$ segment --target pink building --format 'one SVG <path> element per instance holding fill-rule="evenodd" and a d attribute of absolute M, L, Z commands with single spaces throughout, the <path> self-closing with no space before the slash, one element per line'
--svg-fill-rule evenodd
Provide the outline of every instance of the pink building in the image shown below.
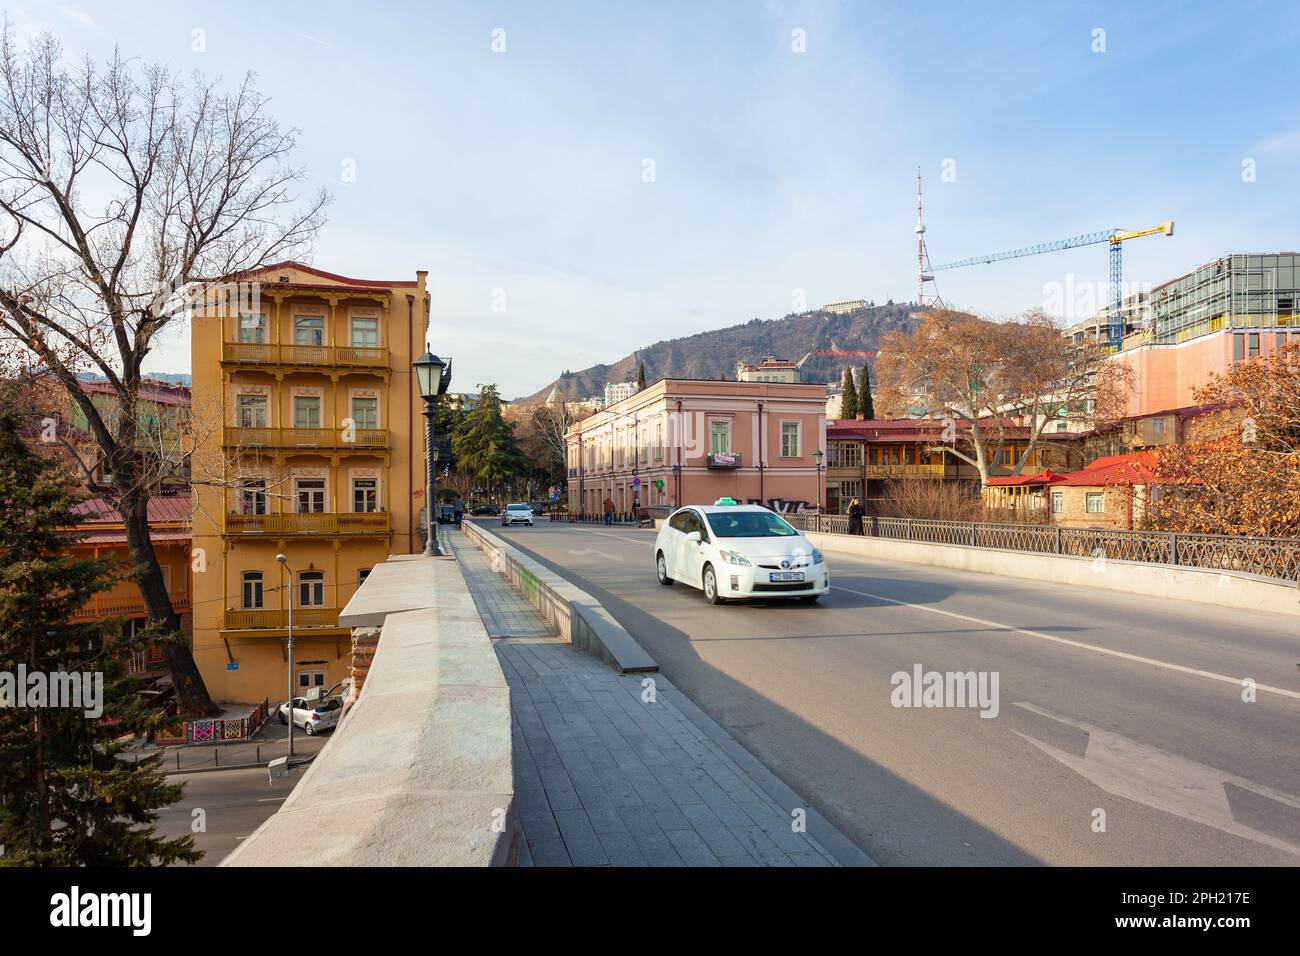
<path fill-rule="evenodd" d="M 826 386 L 818 384 L 665 379 L 573 426 L 566 435 L 569 510 L 599 515 L 607 498 L 620 514 L 641 507 L 710 503 L 727 495 L 739 501 L 765 504 L 776 510 L 812 508 L 824 501 L 823 474 L 826 434 Z"/>

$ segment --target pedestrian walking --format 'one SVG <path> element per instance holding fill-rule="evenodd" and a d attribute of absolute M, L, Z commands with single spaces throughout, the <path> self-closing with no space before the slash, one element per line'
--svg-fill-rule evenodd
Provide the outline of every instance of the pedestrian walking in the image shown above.
<path fill-rule="evenodd" d="M 603 503 L 604 517 L 604 523 L 607 525 L 612 525 L 614 521 L 615 505 L 611 497 L 606 497 Z"/>
<path fill-rule="evenodd" d="M 454 523 L 455 527 L 460 527 L 465 509 L 465 501 L 458 492 L 455 497 L 453 505 Z"/>
<path fill-rule="evenodd" d="M 864 511 L 859 499 L 855 497 L 851 499 L 848 511 L 849 520 L 848 523 L 848 534 L 853 535 L 864 535 L 863 517 Z"/>

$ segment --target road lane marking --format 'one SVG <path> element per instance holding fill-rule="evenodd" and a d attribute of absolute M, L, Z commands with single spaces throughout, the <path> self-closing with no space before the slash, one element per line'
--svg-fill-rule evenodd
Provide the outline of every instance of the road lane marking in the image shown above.
<path fill-rule="evenodd" d="M 1017 730 L 1012 732 L 1107 793 L 1300 856 L 1300 846 L 1288 839 L 1256 829 L 1236 819 L 1226 787 L 1229 783 L 1285 807 L 1300 808 L 1300 801 L 1291 795 L 1200 763 L 1156 748 L 1090 724 L 1074 720 L 1026 702 L 1015 702 L 1014 706 L 1086 732 L 1089 741 L 1082 758 Z"/>
<path fill-rule="evenodd" d="M 864 596 L 889 603 L 958 619 L 991 628 L 1007 631 L 1066 646 L 1207 679 L 1232 684 L 1241 689 L 1244 679 L 1202 670 L 1069 639 L 1032 630 L 1025 629 L 943 609 L 894 599 L 881 595 L 845 587 L 841 585 L 834 585 L 832 589 Z M 1256 682 L 1255 689 L 1300 701 L 1300 692 Z"/>

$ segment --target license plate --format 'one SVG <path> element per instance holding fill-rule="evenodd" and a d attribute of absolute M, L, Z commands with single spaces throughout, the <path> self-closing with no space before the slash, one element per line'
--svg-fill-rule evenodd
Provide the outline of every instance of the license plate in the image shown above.
<path fill-rule="evenodd" d="M 803 572 L 773 572 L 769 574 L 769 582 L 800 582 L 804 580 L 804 576 Z"/>

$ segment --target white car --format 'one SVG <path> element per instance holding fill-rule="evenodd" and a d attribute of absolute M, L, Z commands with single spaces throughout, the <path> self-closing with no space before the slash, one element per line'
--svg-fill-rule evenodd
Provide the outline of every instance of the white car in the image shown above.
<path fill-rule="evenodd" d="M 702 590 L 712 605 L 734 598 L 796 597 L 814 602 L 829 590 L 829 573 L 823 555 L 796 529 L 771 510 L 760 506 L 740 505 L 725 497 L 713 506 L 685 506 L 671 515 L 657 534 L 654 553 L 658 581 L 665 586 L 680 581 Z"/>
<path fill-rule="evenodd" d="M 337 725 L 342 708 L 342 702 L 339 698 L 311 701 L 301 697 L 293 699 L 293 721 L 295 726 L 302 727 L 308 736 L 327 729 L 332 729 Z M 282 703 L 278 709 L 279 720 L 282 725 L 287 724 L 287 704 Z"/>
<path fill-rule="evenodd" d="M 503 527 L 512 525 L 516 523 L 523 523 L 531 527 L 534 523 L 534 512 L 529 504 L 513 503 L 508 505 L 501 513 L 501 523 Z"/>

